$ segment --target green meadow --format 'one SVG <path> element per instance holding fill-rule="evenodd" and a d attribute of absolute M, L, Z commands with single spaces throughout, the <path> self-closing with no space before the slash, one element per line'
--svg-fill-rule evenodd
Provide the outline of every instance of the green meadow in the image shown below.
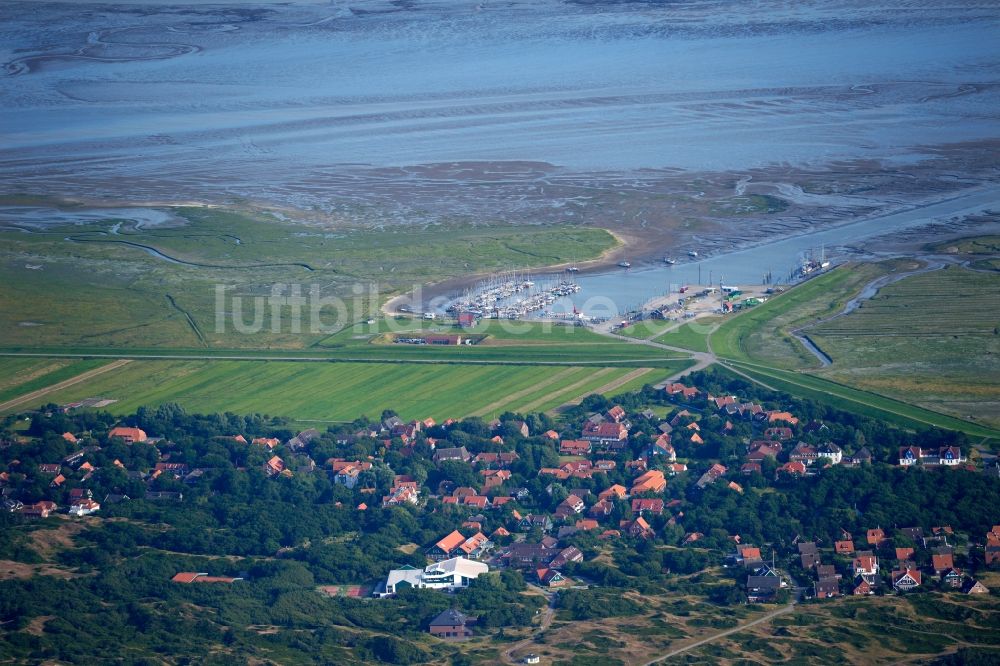
<path fill-rule="evenodd" d="M 106 409 L 124 415 L 139 407 L 174 402 L 193 412 L 262 413 L 285 416 L 302 421 L 349 421 L 363 415 L 377 418 L 383 409 L 393 408 L 404 418 L 458 418 L 486 408 L 497 414 L 538 401 L 537 411 L 548 409 L 629 374 L 633 368 L 594 369 L 553 366 L 255 361 L 170 360 L 156 361 L 136 360 L 122 367 L 25 404 L 24 409 L 51 402 L 59 404 L 90 397 L 98 397 L 118 400 Z M 557 373 L 565 373 L 558 383 L 540 390 L 535 389 Z M 600 377 L 579 385 L 577 381 L 595 376 L 600 371 Z M 563 391 L 569 382 L 574 389 Z"/>
<path fill-rule="evenodd" d="M 375 317 L 385 299 L 410 290 L 414 286 L 470 274 L 545 266 L 567 261 L 594 259 L 617 244 L 613 236 L 602 229 L 567 226 L 512 227 L 499 225 L 448 224 L 427 228 L 386 231 L 357 227 L 331 227 L 279 221 L 266 215 L 201 208 L 172 209 L 185 223 L 179 226 L 139 229 L 115 219 L 80 225 L 58 225 L 30 232 L 0 229 L 0 284 L 0 344 L 6 348 L 45 347 L 127 348 L 304 349 L 329 336 L 303 323 L 301 332 L 292 331 L 292 307 L 282 306 L 274 319 L 269 305 L 261 305 L 260 330 L 252 334 L 239 333 L 233 323 L 238 317 L 249 325 L 255 320 L 254 299 L 267 299 L 274 285 L 299 285 L 306 296 L 314 286 L 324 298 L 341 297 L 345 304 L 341 326 Z M 377 285 L 376 297 L 355 298 L 355 285 Z M 221 308 L 217 308 L 217 287 L 227 287 Z M 332 307 L 316 323 L 333 324 Z M 152 255 L 155 250 L 174 261 Z M 225 326 L 217 326 L 220 312 Z M 240 312 L 233 302 L 240 297 Z"/>
<path fill-rule="evenodd" d="M 1000 318 L 996 306 L 1000 292 L 1000 274 L 979 272 L 954 266 L 908 277 L 885 287 L 850 314 L 808 329 L 809 337 L 833 359 L 833 365 L 818 372 L 824 377 L 995 428 L 1000 427 Z"/>
<path fill-rule="evenodd" d="M 935 427 L 964 432 L 972 437 L 987 438 L 1000 442 L 1000 430 L 929 410 L 912 404 L 801 372 L 797 372 L 738 362 L 725 362 L 722 367 L 731 367 L 772 388 L 846 410 L 880 419 L 911 429 Z"/>
<path fill-rule="evenodd" d="M 687 322 L 672 330 L 664 333 L 655 338 L 656 342 L 691 350 L 697 352 L 709 352 L 708 338 L 713 328 L 720 319 L 716 317 L 703 317 L 696 320 Z"/>
<path fill-rule="evenodd" d="M 835 314 L 870 281 L 896 270 L 916 267 L 917 263 L 897 260 L 870 264 L 847 264 L 812 279 L 770 299 L 764 303 L 727 318 L 711 335 L 711 349 L 721 358 L 758 363 L 789 369 L 818 367 L 820 362 L 790 335 L 792 329 L 810 324 Z"/>
<path fill-rule="evenodd" d="M 8 400 L 61 382 L 106 364 L 108 360 L 83 360 L 54 358 L 48 359 L 6 358 L 0 360 L 0 403 Z"/>

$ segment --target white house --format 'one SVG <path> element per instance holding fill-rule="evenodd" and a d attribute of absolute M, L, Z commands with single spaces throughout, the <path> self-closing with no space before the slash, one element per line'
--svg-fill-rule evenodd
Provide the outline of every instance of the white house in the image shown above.
<path fill-rule="evenodd" d="M 939 465 L 955 466 L 967 461 L 962 456 L 960 448 L 952 446 L 950 447 L 942 447 L 939 452 Z"/>
<path fill-rule="evenodd" d="M 826 443 L 817 450 L 817 454 L 818 458 L 827 460 L 831 464 L 839 464 L 842 460 L 843 453 L 841 448 L 837 445 L 833 443 Z"/>
<path fill-rule="evenodd" d="M 390 571 L 385 584 L 385 590 L 376 592 L 378 596 L 386 596 L 394 594 L 399 590 L 409 587 L 434 589 L 450 591 L 466 587 L 480 575 L 488 573 L 490 567 L 484 563 L 467 559 L 463 557 L 457 557 L 429 565 L 422 570 L 412 567 L 406 567 Z"/>
<path fill-rule="evenodd" d="M 80 516 L 88 515 L 96 512 L 100 510 L 100 504 L 94 500 L 85 498 L 78 501 L 72 504 L 68 511 L 69 515 Z"/>

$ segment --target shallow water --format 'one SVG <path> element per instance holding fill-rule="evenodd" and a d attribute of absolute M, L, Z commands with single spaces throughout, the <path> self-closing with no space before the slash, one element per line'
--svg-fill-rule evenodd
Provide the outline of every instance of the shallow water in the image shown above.
<path fill-rule="evenodd" d="M 343 174 L 346 165 L 396 166 L 474 160 L 549 162 L 572 170 L 624 171 L 667 167 L 720 171 L 775 164 L 821 166 L 840 159 L 894 159 L 903 165 L 936 144 L 1000 137 L 996 111 L 1000 106 L 1000 9 L 993 3 L 896 2 L 698 2 L 671 4 L 619 3 L 422 3 L 409 6 L 361 1 L 344 5 L 177 8 L 153 14 L 127 7 L 81 10 L 73 4 L 7 3 L 0 7 L 3 123 L 0 128 L 0 190 L 30 187 L 127 196 L 208 191 L 313 204 L 323 201 L 323 174 Z M 333 177 L 328 196 L 349 196 L 350 186 Z"/>
<path fill-rule="evenodd" d="M 177 226 L 186 224 L 185 220 L 167 210 L 139 207 L 105 208 L 60 208 L 45 206 L 0 206 L 0 221 L 23 227 L 44 229 L 46 227 L 70 224 L 81 225 L 111 220 L 129 220 L 136 229 L 145 229 L 160 226 Z M 122 224 L 118 223 L 109 227 L 109 233 L 117 234 Z"/>
<path fill-rule="evenodd" d="M 867 239 L 923 226 L 948 218 L 972 215 L 988 210 L 1000 210 L 1000 186 L 982 186 L 925 206 L 913 207 L 890 214 L 872 217 L 821 231 L 764 243 L 760 245 L 697 260 L 679 257 L 677 265 L 643 269 L 616 270 L 601 274 L 581 276 L 575 280 L 582 287 L 578 293 L 553 305 L 556 312 L 571 312 L 574 306 L 582 313 L 595 316 L 615 316 L 619 313 L 639 308 L 651 299 L 675 292 L 684 285 L 750 285 L 765 284 L 764 275 L 770 273 L 774 283 L 786 283 L 790 274 L 800 267 L 805 259 L 825 257 L 835 259 L 843 255 L 844 247 L 863 248 Z"/>

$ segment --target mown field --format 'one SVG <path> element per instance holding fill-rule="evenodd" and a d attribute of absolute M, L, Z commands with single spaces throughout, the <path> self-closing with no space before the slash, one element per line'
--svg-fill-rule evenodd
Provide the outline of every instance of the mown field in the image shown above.
<path fill-rule="evenodd" d="M 955 266 L 912 276 L 882 288 L 874 298 L 866 301 L 855 311 L 808 330 L 810 336 L 833 360 L 833 366 L 820 372 L 822 376 L 996 428 L 1000 426 L 1000 312 L 996 309 L 1000 295 L 1000 275 L 969 270 Z"/>
<path fill-rule="evenodd" d="M 137 361 L 63 390 L 55 391 L 19 408 L 26 408 L 50 402 L 59 404 L 90 397 L 117 399 L 107 410 L 121 414 L 132 412 L 140 406 L 176 402 L 192 412 L 262 413 L 285 416 L 301 421 L 349 421 L 363 415 L 377 418 L 383 409 L 393 408 L 404 418 L 458 418 L 474 413 L 487 415 L 534 405 L 533 411 L 544 411 L 633 373 L 635 368 L 585 368 L 552 366 L 250 361 Z"/>
<path fill-rule="evenodd" d="M 10 358 L 0 360 L 0 403 L 25 394 L 72 378 L 107 363 L 103 360 L 45 359 L 23 359 Z"/>

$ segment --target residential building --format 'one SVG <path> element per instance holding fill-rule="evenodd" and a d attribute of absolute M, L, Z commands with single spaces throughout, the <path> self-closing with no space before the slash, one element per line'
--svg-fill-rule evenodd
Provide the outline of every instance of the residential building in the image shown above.
<path fill-rule="evenodd" d="M 592 442 L 588 440 L 564 440 L 560 442 L 559 451 L 561 455 L 578 456 L 585 456 L 590 454 L 592 450 Z"/>
<path fill-rule="evenodd" d="M 866 537 L 868 544 L 877 548 L 886 538 L 886 535 L 883 529 L 879 528 L 876 528 L 867 530 Z"/>
<path fill-rule="evenodd" d="M 555 568 L 543 568 L 536 570 L 536 576 L 540 585 L 544 587 L 553 588 L 564 587 L 572 584 L 571 580 L 565 576 Z"/>
<path fill-rule="evenodd" d="M 831 442 L 828 442 L 821 445 L 817 450 L 817 456 L 820 461 L 826 461 L 830 464 L 838 464 L 842 461 L 843 455 L 842 449 L 837 445 Z"/>
<path fill-rule="evenodd" d="M 142 429 L 138 428 L 118 426 L 110 430 L 108 434 L 108 439 L 111 440 L 117 438 L 121 439 L 125 444 L 132 444 L 138 442 L 145 442 L 147 439 L 147 435 Z"/>
<path fill-rule="evenodd" d="M 945 587 L 954 588 L 961 588 L 965 577 L 962 571 L 955 568 L 951 568 L 941 576 L 942 583 Z"/>
<path fill-rule="evenodd" d="M 631 522 L 625 521 L 624 527 L 629 535 L 635 538 L 640 538 L 647 539 L 655 537 L 655 533 L 646 520 L 641 515 Z"/>
<path fill-rule="evenodd" d="M 455 460 L 464 462 L 468 462 L 473 458 L 465 447 L 451 448 L 447 448 L 437 449 L 434 454 L 433 459 L 436 463 L 448 460 Z"/>
<path fill-rule="evenodd" d="M 584 559 L 583 553 L 575 547 L 571 546 L 562 550 L 551 559 L 549 566 L 555 569 L 561 568 L 570 563 L 582 562 Z"/>
<path fill-rule="evenodd" d="M 266 475 L 270 477 L 282 474 L 289 475 L 292 473 L 288 470 L 287 470 L 284 462 L 280 457 L 275 455 L 263 464 L 263 470 Z"/>
<path fill-rule="evenodd" d="M 939 450 L 938 462 L 940 465 L 951 466 L 956 466 L 967 460 L 962 457 L 961 450 L 959 447 L 951 446 L 949 447 L 944 447 Z"/>
<path fill-rule="evenodd" d="M 662 472 L 658 470 L 650 470 L 636 478 L 633 483 L 630 494 L 635 495 L 643 493 L 660 493 L 665 490 L 667 483 Z"/>
<path fill-rule="evenodd" d="M 623 423 L 609 422 L 593 423 L 588 421 L 582 432 L 581 439 L 589 441 L 594 444 L 604 447 L 611 445 L 622 445 L 628 440 L 628 430 Z"/>
<path fill-rule="evenodd" d="M 662 515 L 664 508 L 664 501 L 659 498 L 637 498 L 632 500 L 631 507 L 634 514 Z"/>
<path fill-rule="evenodd" d="M 940 575 L 954 568 L 953 554 L 949 552 L 936 553 L 932 555 L 932 564 L 935 574 Z"/>
<path fill-rule="evenodd" d="M 338 459 L 331 459 L 330 463 L 332 469 L 333 479 L 335 483 L 353 489 L 357 485 L 362 473 L 372 468 L 372 463 L 367 461 L 349 461 Z"/>
<path fill-rule="evenodd" d="M 696 484 L 696 487 L 702 488 L 713 483 L 720 478 L 727 472 L 727 468 L 719 463 L 714 464 L 701 476 Z"/>
<path fill-rule="evenodd" d="M 817 599 L 822 599 L 835 597 L 840 595 L 839 582 L 836 578 L 824 578 L 814 582 L 814 594 Z"/>
<path fill-rule="evenodd" d="M 767 576 L 749 575 L 746 583 L 748 602 L 753 603 L 765 603 L 774 601 L 781 588 L 781 581 L 780 577 L 774 576 Z"/>
<path fill-rule="evenodd" d="M 910 466 L 918 463 L 921 459 L 922 452 L 920 447 L 912 446 L 907 447 L 901 447 L 899 450 L 899 466 Z"/>
<path fill-rule="evenodd" d="M 859 552 L 854 559 L 852 565 L 852 570 L 855 575 L 866 576 L 876 576 L 879 570 L 878 557 L 869 551 L 864 552 Z"/>
<path fill-rule="evenodd" d="M 892 572 L 892 581 L 893 587 L 896 591 L 903 592 L 911 590 L 921 585 L 921 574 L 919 570 L 911 568 L 908 568 Z"/>
<path fill-rule="evenodd" d="M 499 558 L 504 566 L 525 569 L 536 569 L 549 564 L 556 555 L 554 550 L 539 543 L 515 543 L 508 547 Z"/>
<path fill-rule="evenodd" d="M 473 623 L 470 620 L 466 615 L 454 609 L 449 609 L 441 613 L 430 622 L 429 629 L 429 634 L 445 640 L 465 640 L 473 635 L 471 627 Z"/>

